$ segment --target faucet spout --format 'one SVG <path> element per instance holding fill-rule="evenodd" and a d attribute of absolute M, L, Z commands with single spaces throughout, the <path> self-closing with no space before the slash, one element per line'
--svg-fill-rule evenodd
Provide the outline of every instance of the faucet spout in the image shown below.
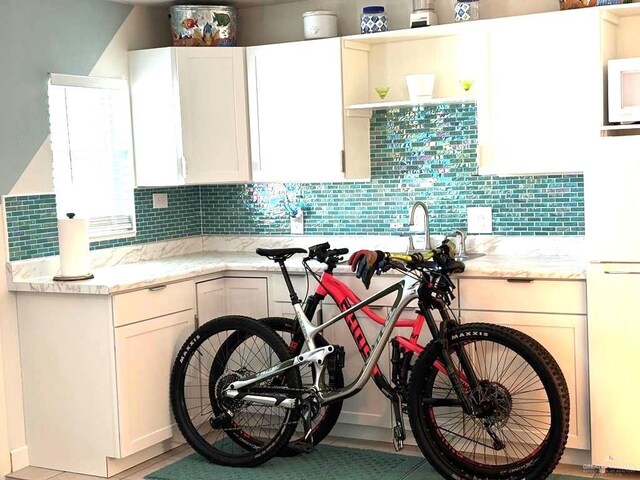
<path fill-rule="evenodd" d="M 459 237 L 460 252 L 459 250 L 458 255 L 458 256 L 463 257 L 463 258 L 467 256 L 466 245 L 466 237 L 465 233 L 461 230 L 457 228 L 454 232 L 454 236 Z"/>
<path fill-rule="evenodd" d="M 423 210 L 424 218 L 424 224 L 425 228 L 424 233 L 425 239 L 424 246 L 425 250 L 431 250 L 432 248 L 430 236 L 429 215 L 428 207 L 425 203 L 421 201 L 415 202 L 410 211 L 409 224 L 411 226 L 415 225 L 415 214 L 417 209 L 420 208 Z M 413 249 L 413 244 L 412 240 L 409 247 Z"/>

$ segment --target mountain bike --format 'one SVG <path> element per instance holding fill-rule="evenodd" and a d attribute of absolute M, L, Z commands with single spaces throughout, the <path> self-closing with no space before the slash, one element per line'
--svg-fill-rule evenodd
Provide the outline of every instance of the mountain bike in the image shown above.
<path fill-rule="evenodd" d="M 454 260 L 450 241 L 433 250 L 414 254 L 385 254 L 380 271 L 396 270 L 404 274 L 404 278 L 361 301 L 333 272 L 347 249 L 331 249 L 328 243 L 311 247 L 302 264 L 318 281 L 318 287 L 302 307 L 284 262 L 296 253 L 307 253 L 303 248 L 257 249 L 257 254 L 270 258 L 280 266 L 296 316 L 295 322 L 276 318 L 259 320 L 238 316 L 221 317 L 203 324 L 188 338 L 175 360 L 171 380 L 171 401 L 177 424 L 190 445 L 199 453 L 214 463 L 232 466 L 253 466 L 264 462 L 286 449 L 308 451 L 328 434 L 338 418 L 342 400 L 358 393 L 370 378 L 392 403 L 394 446 L 401 449 L 406 436 L 403 413 L 407 413 L 413 435 L 422 453 L 440 474 L 451 479 L 542 479 L 550 475 L 562 456 L 568 436 L 570 406 L 567 385 L 557 362 L 537 341 L 514 329 L 486 323 L 461 324 L 450 307 L 455 286 L 449 275 L 464 271 L 464 264 Z M 344 346 L 329 344 L 320 333 L 344 319 L 363 360 L 361 372 L 346 386 L 341 372 L 345 361 Z M 309 320 L 325 297 L 330 296 L 342 313 L 317 325 Z M 381 325 L 378 335 L 371 345 L 363 332 L 355 312 L 360 312 Z M 385 320 L 368 307 L 376 300 L 395 293 L 395 300 Z M 391 348 L 390 382 L 376 363 L 389 344 Z M 399 317 L 417 299 L 416 319 L 406 320 Z M 426 345 L 419 344 L 419 337 L 425 324 L 433 339 Z M 319 275 L 308 265 L 311 260 L 325 264 L 325 270 Z M 393 335 L 395 327 L 411 329 L 409 336 Z M 288 334 L 288 345 L 277 332 Z"/>

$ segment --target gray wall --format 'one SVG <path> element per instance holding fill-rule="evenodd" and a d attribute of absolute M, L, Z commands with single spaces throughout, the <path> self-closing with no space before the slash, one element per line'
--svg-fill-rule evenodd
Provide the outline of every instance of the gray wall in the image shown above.
<path fill-rule="evenodd" d="M 49 132 L 46 94 L 47 76 L 49 72 L 84 75 L 88 74 L 133 7 L 104 0 L 0 0 L 0 139 L 0 195 L 7 194 L 42 144 Z"/>

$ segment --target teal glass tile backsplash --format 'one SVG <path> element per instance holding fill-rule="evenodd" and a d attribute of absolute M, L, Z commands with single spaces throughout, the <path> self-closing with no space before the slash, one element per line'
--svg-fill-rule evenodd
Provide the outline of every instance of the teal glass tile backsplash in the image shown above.
<path fill-rule="evenodd" d="M 174 187 L 170 188 L 141 188 L 135 190 L 135 201 L 137 232 L 136 236 L 92 242 L 90 246 L 92 250 L 97 249 L 136 244 L 200 235 L 202 231 L 200 208 L 200 194 L 199 187 Z M 5 207 L 6 211 L 9 252 L 9 260 L 14 261 L 59 254 L 58 241 L 55 194 L 14 197 L 6 197 Z M 152 209 L 152 193 L 168 193 L 169 209 Z"/>
<path fill-rule="evenodd" d="M 17 260 L 56 255 L 58 254 L 58 239 L 55 194 L 13 197 L 5 197 L 5 205 L 6 225 L 8 240 L 9 260 Z"/>
<path fill-rule="evenodd" d="M 584 235 L 584 221 L 583 176 L 577 175 L 522 176 L 510 177 L 476 176 L 477 123 L 475 104 L 447 104 L 391 109 L 374 112 L 371 122 L 371 182 L 357 182 L 314 184 L 256 184 L 201 187 L 202 195 L 203 234 L 290 234 L 289 218 L 284 206 L 285 199 L 302 206 L 304 213 L 304 228 L 307 235 L 352 234 L 385 235 L 408 231 L 408 210 L 415 201 L 424 200 L 429 208 L 432 233 L 445 235 L 458 228 L 466 230 L 467 206 L 491 206 L 493 210 L 493 233 L 497 235 Z"/>
<path fill-rule="evenodd" d="M 432 234 L 447 234 L 458 228 L 466 231 L 466 210 L 468 206 L 491 206 L 493 210 L 493 235 L 584 235 L 583 175 L 514 176 L 510 177 L 476 176 L 477 126 L 475 104 L 449 104 L 392 109 L 374 112 L 371 122 L 371 182 L 220 185 L 135 189 L 137 236 L 91 243 L 91 248 L 96 249 L 158 241 L 203 234 L 282 235 L 290 233 L 290 223 L 285 201 L 303 207 L 305 235 L 391 235 L 408 231 L 408 208 L 419 199 L 429 205 Z M 55 195 L 35 195 L 23 197 L 5 197 L 10 261 L 58 254 Z M 152 193 L 168 193 L 169 209 L 152 209 Z"/>

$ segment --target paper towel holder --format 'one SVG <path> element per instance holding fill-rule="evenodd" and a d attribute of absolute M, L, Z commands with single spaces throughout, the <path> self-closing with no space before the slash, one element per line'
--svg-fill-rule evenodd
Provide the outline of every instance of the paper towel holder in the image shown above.
<path fill-rule="evenodd" d="M 90 273 L 83 275 L 72 276 L 68 276 L 58 275 L 53 277 L 53 281 L 77 281 L 93 279 L 94 275 Z M 75 213 L 67 213 L 66 216 L 67 218 L 72 219 L 75 217 Z"/>

